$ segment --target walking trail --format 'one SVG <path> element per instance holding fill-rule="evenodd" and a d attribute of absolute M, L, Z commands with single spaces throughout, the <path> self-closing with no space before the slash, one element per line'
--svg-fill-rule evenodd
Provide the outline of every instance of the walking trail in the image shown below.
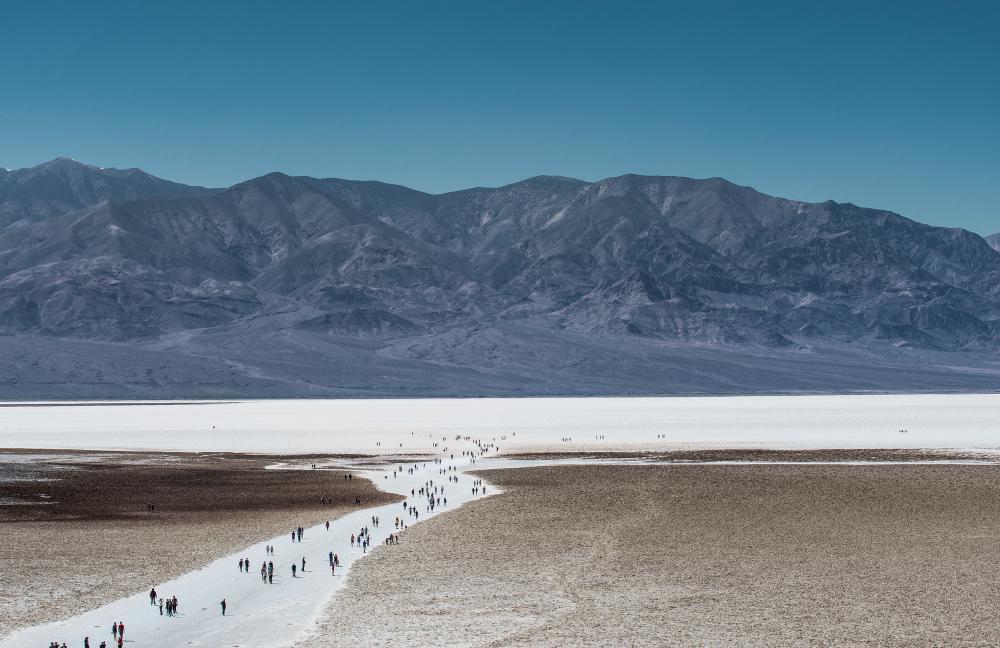
<path fill-rule="evenodd" d="M 45 648 L 54 640 L 76 648 L 88 637 L 93 648 L 106 640 L 109 647 L 117 645 L 111 633 L 111 622 L 125 622 L 125 646 L 166 648 L 195 647 L 275 647 L 289 645 L 306 634 L 330 597 L 344 586 L 352 564 L 366 553 L 357 543 L 353 548 L 349 539 L 367 526 L 370 539 L 369 553 L 378 547 L 392 534 L 400 534 L 400 542 L 405 542 L 406 534 L 393 526 L 397 515 L 407 526 L 420 522 L 479 498 L 499 492 L 487 483 L 473 495 L 474 478 L 465 472 L 476 467 L 474 453 L 479 455 L 484 451 L 472 441 L 456 442 L 453 438 L 441 459 L 386 465 L 384 469 L 361 470 L 352 475 L 368 479 L 385 491 L 405 496 L 406 507 L 415 506 L 420 517 L 413 517 L 401 503 L 361 509 L 330 521 L 329 531 L 322 524 L 305 529 L 301 543 L 292 541 L 292 529 L 285 535 L 261 542 L 165 583 L 135 583 L 136 594 L 70 618 L 23 629 L 0 640 L 1 648 Z M 158 598 L 178 597 L 178 613 L 174 616 L 161 615 L 158 606 L 150 605 L 149 590 L 155 586 Z M 442 503 L 429 512 L 427 496 L 419 493 L 429 482 L 445 491 L 438 494 Z M 274 563 L 273 585 L 262 581 L 260 573 L 261 564 L 269 561 Z M 337 554 L 341 564 L 331 576 L 329 552 Z M 249 573 L 239 571 L 238 564 L 243 557 L 249 559 Z M 300 568 L 304 556 L 307 568 L 292 577 L 292 564 Z M 225 598 L 227 605 L 226 615 L 222 617 L 220 602 Z M 372 525 L 372 515 L 381 519 L 378 528 Z M 266 555 L 266 545 L 274 546 L 274 555 Z M 270 468 L 287 469 L 295 467 L 278 464 Z M 448 481 L 449 475 L 459 481 Z"/>

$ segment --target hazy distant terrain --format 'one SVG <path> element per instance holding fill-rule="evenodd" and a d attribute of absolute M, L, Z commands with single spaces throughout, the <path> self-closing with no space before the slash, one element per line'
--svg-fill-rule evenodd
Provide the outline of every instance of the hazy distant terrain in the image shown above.
<path fill-rule="evenodd" d="M 225 189 L 190 188 L 134 170 L 103 169 L 61 159 L 34 168 L 0 172 L 0 398 L 152 396 L 167 397 L 693 393 L 882 390 L 991 390 L 1000 388 L 1000 238 L 918 224 L 894 213 L 829 202 L 816 204 L 771 197 L 720 179 L 625 176 L 593 182 L 541 176 L 506 186 L 432 195 L 389 184 L 269 174 Z"/>

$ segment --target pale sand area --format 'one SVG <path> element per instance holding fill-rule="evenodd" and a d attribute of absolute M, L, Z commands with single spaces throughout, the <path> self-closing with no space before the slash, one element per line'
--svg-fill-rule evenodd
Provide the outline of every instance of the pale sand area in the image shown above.
<path fill-rule="evenodd" d="M 483 471 L 481 475 L 507 492 L 474 502 L 406 531 L 402 546 L 380 547 L 355 566 L 345 589 L 335 596 L 306 646 L 402 645 L 415 647 L 600 646 L 1000 646 L 1000 581 L 995 572 L 1000 556 L 1000 467 L 951 465 L 721 465 L 626 466 L 586 465 Z"/>
<path fill-rule="evenodd" d="M 276 471 L 263 469 L 274 457 L 85 453 L 59 454 L 8 452 L 0 454 L 0 503 L 0 556 L 4 586 L 0 588 L 0 638 L 17 628 L 67 617 L 153 586 L 257 542 L 287 533 L 297 526 L 310 526 L 367 506 L 394 501 L 397 497 L 376 490 L 370 481 L 358 479 L 345 482 L 341 471 Z M 155 512 L 146 512 L 146 502 L 155 502 Z M 330 504 L 320 505 L 320 497 L 332 497 Z M 355 496 L 362 498 L 362 506 L 354 505 Z"/>

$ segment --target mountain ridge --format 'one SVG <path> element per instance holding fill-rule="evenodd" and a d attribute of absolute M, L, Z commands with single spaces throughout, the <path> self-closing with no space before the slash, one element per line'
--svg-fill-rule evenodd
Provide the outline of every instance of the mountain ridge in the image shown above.
<path fill-rule="evenodd" d="M 812 349 L 848 346 L 877 360 L 895 348 L 943 352 L 958 365 L 987 361 L 1000 351 L 1000 254 L 996 235 L 987 240 L 963 229 L 927 226 L 897 214 L 833 201 L 811 203 L 770 196 L 725 180 L 627 174 L 591 182 L 556 176 L 537 176 L 506 185 L 432 194 L 389 183 L 268 173 L 221 190 L 177 185 L 137 170 L 108 170 L 61 158 L 32 169 L 0 173 L 0 333 L 36 340 L 118 344 L 147 359 L 154 348 L 197 357 L 222 357 L 227 366 L 259 377 L 280 364 L 277 380 L 294 394 L 314 392 L 326 378 L 314 377 L 310 388 L 285 375 L 297 370 L 256 348 L 279 338 L 287 342 L 281 354 L 309 354 L 314 347 L 337 359 L 352 348 L 348 376 L 361 372 L 357 362 L 379 363 L 393 357 L 390 373 L 416 361 L 426 375 L 452 376 L 488 365 L 506 389 L 551 370 L 584 348 L 644 348 L 655 354 L 698 348 L 700 353 L 777 353 L 806 366 Z M 677 385 L 660 374 L 636 378 L 635 391 L 654 394 L 656 383 Z M 542 392 L 562 393 L 557 372 Z M 613 380 L 615 394 L 628 387 L 617 372 Z M 603 381 L 601 368 L 591 367 L 595 386 Z M 400 385 L 398 375 L 385 374 L 386 385 Z M 439 384 L 432 393 L 455 393 Z M 367 388 L 389 394 L 376 382 Z"/>

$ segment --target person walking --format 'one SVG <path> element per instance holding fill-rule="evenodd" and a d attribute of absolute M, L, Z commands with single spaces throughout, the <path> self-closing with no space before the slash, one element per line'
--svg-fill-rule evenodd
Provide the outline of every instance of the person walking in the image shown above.
<path fill-rule="evenodd" d="M 226 616 L 226 612 L 227 604 L 225 599 L 222 599 L 221 603 L 220 604 L 221 606 L 222 616 Z"/>

